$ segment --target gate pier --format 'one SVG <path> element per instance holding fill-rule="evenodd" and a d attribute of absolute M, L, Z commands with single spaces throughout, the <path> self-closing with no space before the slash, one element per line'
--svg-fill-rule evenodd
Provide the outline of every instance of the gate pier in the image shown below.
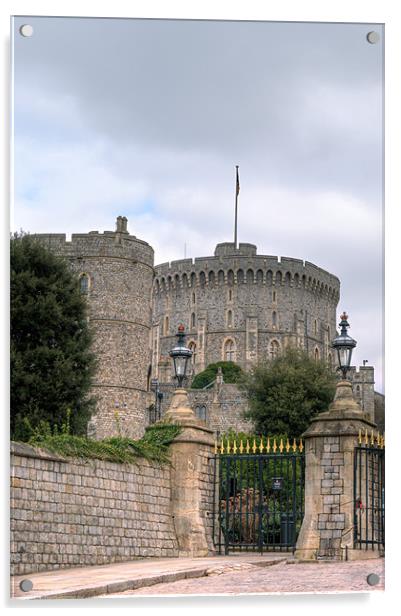
<path fill-rule="evenodd" d="M 296 545 L 295 558 L 305 560 L 327 559 L 331 560 L 377 558 L 384 550 L 384 460 L 383 439 L 375 431 L 376 426 L 362 410 L 353 397 L 351 382 L 341 380 L 337 385 L 335 398 L 328 411 L 320 414 L 312 420 L 311 425 L 303 435 L 305 443 L 305 514 Z"/>

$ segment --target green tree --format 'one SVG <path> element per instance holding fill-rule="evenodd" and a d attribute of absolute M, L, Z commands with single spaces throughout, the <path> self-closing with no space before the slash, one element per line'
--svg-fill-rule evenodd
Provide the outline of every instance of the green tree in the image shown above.
<path fill-rule="evenodd" d="M 88 394 L 95 367 L 95 357 L 91 350 L 91 336 L 86 317 L 86 303 L 79 291 L 78 279 L 73 275 L 64 261 L 49 252 L 29 235 L 16 234 L 11 237 L 10 256 L 11 307 L 10 311 L 11 329 L 10 359 L 11 363 L 10 395 L 11 409 L 11 438 L 18 440 L 28 440 L 35 431 L 44 427 L 60 430 L 68 421 L 72 434 L 84 434 L 94 403 Z"/>
<path fill-rule="evenodd" d="M 224 382 L 229 383 L 236 383 L 240 381 L 243 375 L 242 369 L 236 363 L 229 361 L 221 361 L 209 365 L 205 370 L 196 375 L 191 385 L 191 389 L 202 389 L 214 381 L 216 377 L 219 366 L 222 370 Z"/>
<path fill-rule="evenodd" d="M 249 402 L 249 407 L 246 417 L 255 421 L 255 432 L 261 434 L 285 434 L 290 438 L 299 438 L 308 427 L 312 418 L 317 414 L 326 410 L 334 397 L 336 379 L 331 369 L 323 362 L 314 360 L 305 352 L 289 347 L 284 353 L 277 357 L 264 363 L 259 363 L 243 378 L 242 385 L 247 394 Z"/>

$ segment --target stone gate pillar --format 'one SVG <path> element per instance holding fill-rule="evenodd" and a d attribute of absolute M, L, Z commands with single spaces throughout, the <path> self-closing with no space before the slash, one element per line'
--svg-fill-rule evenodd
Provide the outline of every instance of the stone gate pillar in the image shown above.
<path fill-rule="evenodd" d="M 340 381 L 337 385 L 335 397 L 327 412 L 323 412 L 313 419 L 310 426 L 303 435 L 305 442 L 305 514 L 296 547 L 295 558 L 308 560 L 323 559 L 341 560 L 347 552 L 348 559 L 379 557 L 377 550 L 355 550 L 353 543 L 354 535 L 353 531 L 354 493 L 353 479 L 354 461 L 354 449 L 357 444 L 360 429 L 364 435 L 366 429 L 370 431 L 377 427 L 362 410 L 352 395 L 352 384 L 348 381 Z"/>
<path fill-rule="evenodd" d="M 186 556 L 199 557 L 214 553 L 214 549 L 212 533 L 213 521 L 212 517 L 214 486 L 213 464 L 214 456 L 214 445 L 213 432 L 197 419 L 189 404 L 186 389 L 177 389 L 174 394 L 169 409 L 164 416 L 181 425 L 183 430 L 174 440 L 170 446 L 172 467 L 171 475 L 172 512 L 179 549 L 180 556 Z"/>

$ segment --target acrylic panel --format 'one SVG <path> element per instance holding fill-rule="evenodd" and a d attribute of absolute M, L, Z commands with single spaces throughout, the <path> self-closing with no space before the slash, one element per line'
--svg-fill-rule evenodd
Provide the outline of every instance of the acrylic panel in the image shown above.
<path fill-rule="evenodd" d="M 12 20 L 12 131 L 11 426 L 12 467 L 11 556 L 14 596 L 132 595 L 366 591 L 384 589 L 383 162 L 384 24 L 344 23 L 82 18 L 15 16 Z M 328 378 L 309 388 L 299 378 L 269 385 L 257 406 L 254 399 L 264 371 L 277 364 L 284 357 L 288 371 L 311 365 L 308 380 Z M 334 339 L 342 333 L 357 341 L 340 382 Z M 347 410 L 331 433 L 313 419 L 320 412 L 338 413 Z M 302 560 L 323 561 L 327 577 Z M 319 493 L 317 506 L 307 488 L 310 477 Z M 98 567 L 109 566 L 106 587 Z M 319 452 L 318 463 L 307 456 L 312 448 Z M 152 578 L 171 574 L 157 583 Z"/>

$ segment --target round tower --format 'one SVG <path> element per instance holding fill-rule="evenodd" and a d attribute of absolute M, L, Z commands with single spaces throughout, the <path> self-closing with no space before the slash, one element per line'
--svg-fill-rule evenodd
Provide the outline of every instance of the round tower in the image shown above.
<path fill-rule="evenodd" d="M 167 383 L 171 377 L 171 367 L 167 359 L 178 324 L 184 323 L 187 333 L 187 343 L 193 351 L 193 374 L 198 373 L 214 362 L 233 360 L 245 369 L 264 357 L 273 357 L 289 344 L 304 349 L 317 359 L 323 359 L 331 363 L 335 361 L 329 344 L 336 333 L 336 308 L 339 298 L 340 282 L 337 277 L 309 262 L 297 259 L 257 254 L 256 245 L 241 243 L 237 249 L 233 243 L 217 244 L 214 256 L 181 260 L 156 266 L 153 290 L 152 375 Z"/>
<path fill-rule="evenodd" d="M 81 292 L 87 296 L 89 308 L 89 321 L 94 334 L 94 350 L 98 359 L 98 367 L 92 393 L 97 400 L 96 409 L 89 426 L 89 433 L 100 439 L 120 432 L 135 438 L 142 436 L 147 423 L 148 389 L 150 370 L 151 291 L 154 272 L 153 268 L 154 252 L 151 246 L 127 232 L 127 218 L 118 216 L 115 231 L 93 231 L 86 234 L 73 234 L 69 242 L 63 234 L 35 235 L 49 250 L 69 260 L 72 270 L 78 275 Z"/>

